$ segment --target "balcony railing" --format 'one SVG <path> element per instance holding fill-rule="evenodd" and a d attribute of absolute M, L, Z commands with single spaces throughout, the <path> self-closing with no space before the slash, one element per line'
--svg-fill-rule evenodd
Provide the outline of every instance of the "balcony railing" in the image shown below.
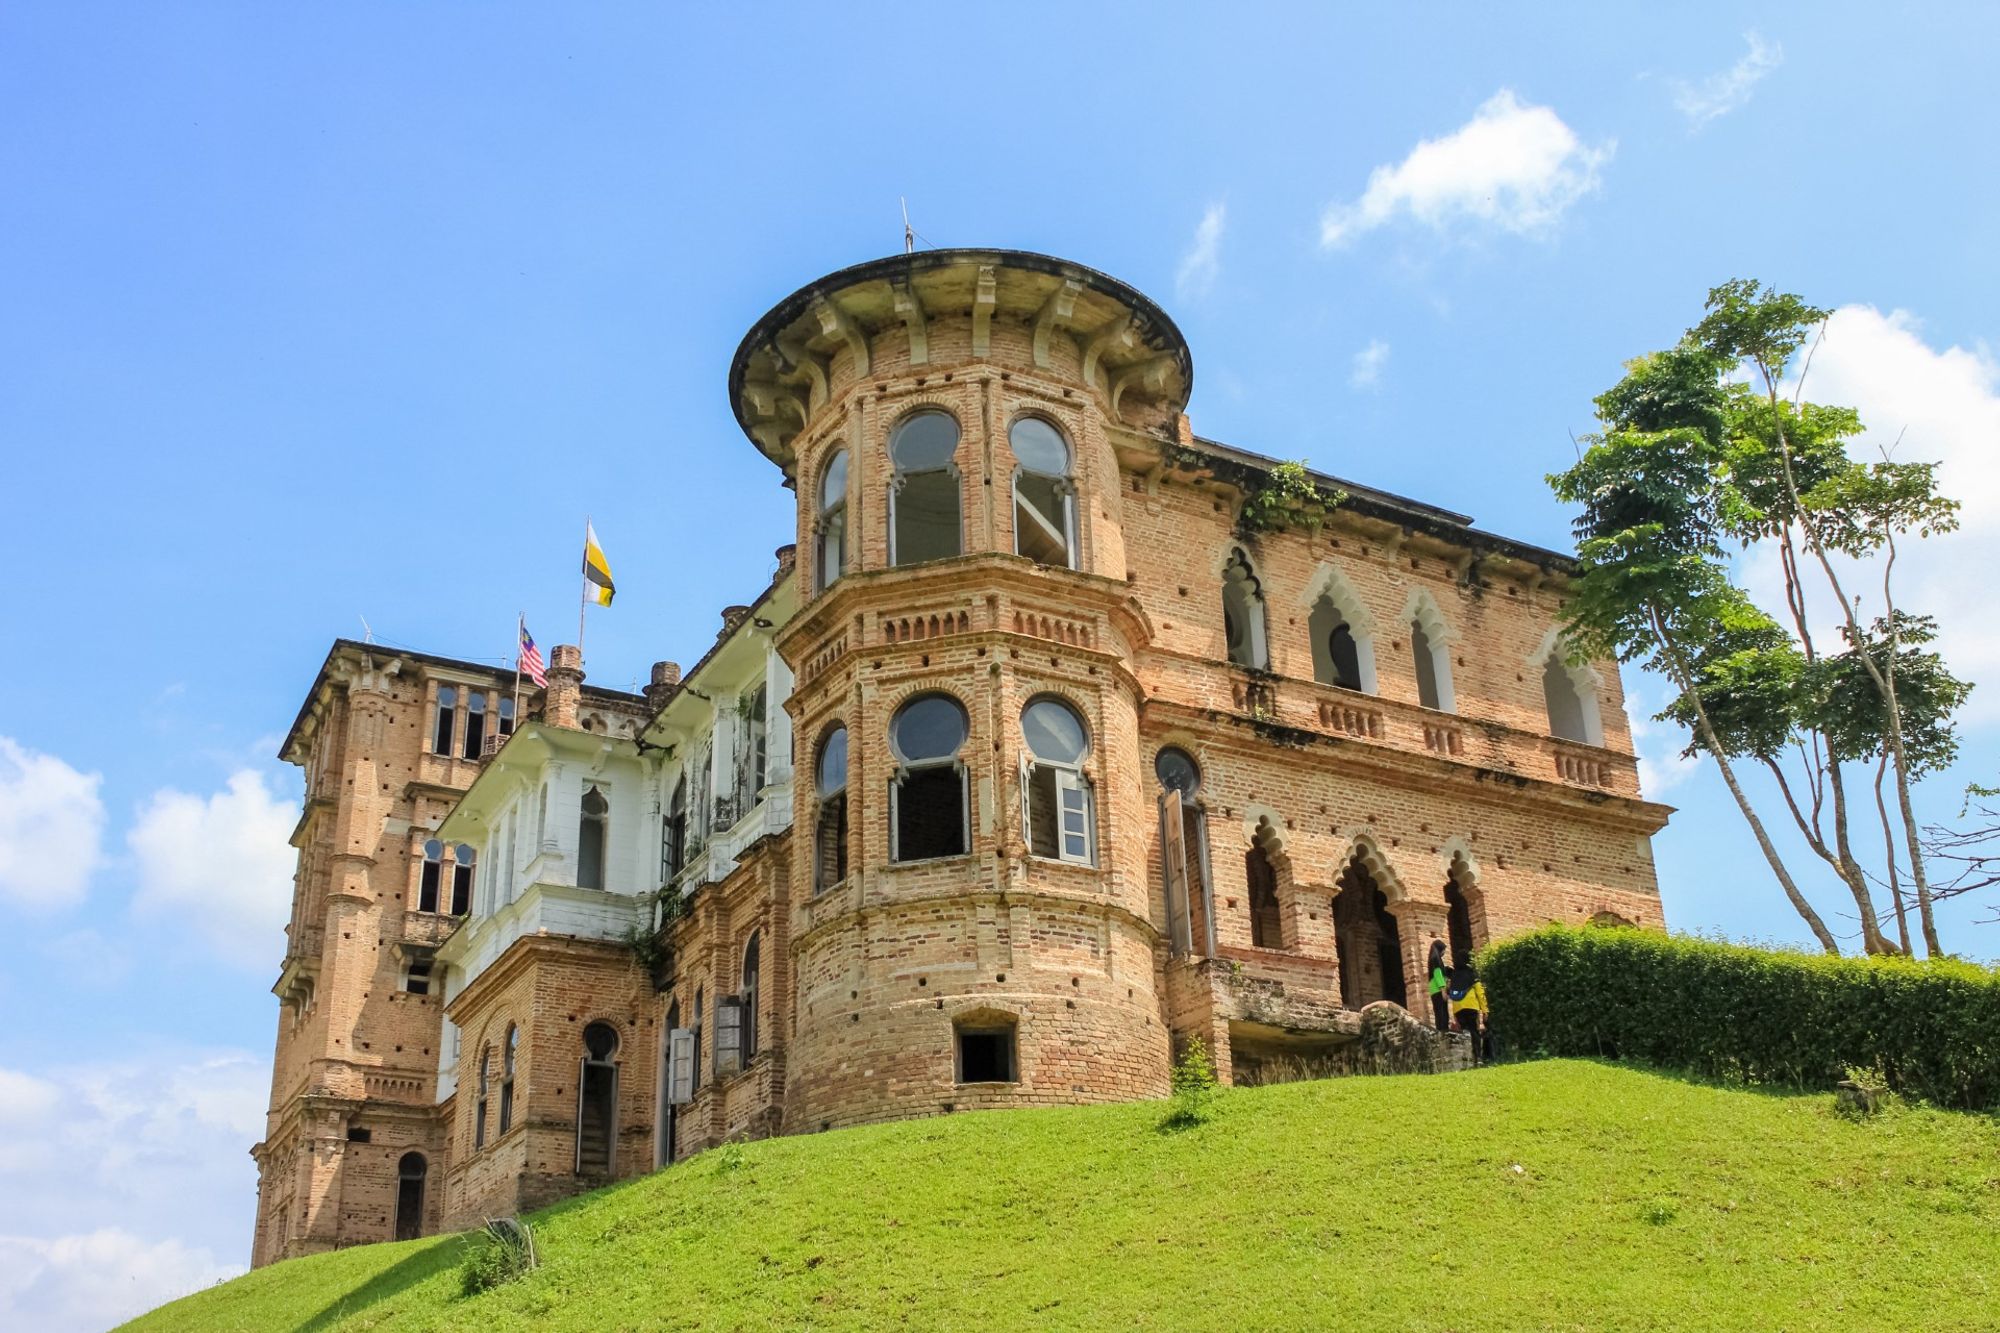
<path fill-rule="evenodd" d="M 403 918 L 401 942 L 423 948 L 434 948 L 441 944 L 458 926 L 460 918 L 444 914 L 416 911 L 405 911 Z"/>

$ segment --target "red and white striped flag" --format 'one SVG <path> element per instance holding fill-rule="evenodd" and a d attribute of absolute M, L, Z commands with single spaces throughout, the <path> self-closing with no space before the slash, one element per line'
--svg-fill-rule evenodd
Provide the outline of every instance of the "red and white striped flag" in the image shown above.
<path fill-rule="evenodd" d="M 546 670 L 543 656 L 521 620 L 519 627 L 519 671 L 539 687 L 546 687 Z"/>

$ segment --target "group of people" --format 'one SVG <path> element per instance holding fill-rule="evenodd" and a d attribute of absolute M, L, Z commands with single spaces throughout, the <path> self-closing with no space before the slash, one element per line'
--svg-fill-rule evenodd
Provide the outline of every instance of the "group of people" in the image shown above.
<path fill-rule="evenodd" d="M 1429 992 L 1436 1027 L 1440 1033 L 1461 1032 L 1470 1037 L 1474 1064 L 1483 1063 L 1492 1057 L 1492 1036 L 1485 991 L 1469 958 L 1460 955 L 1447 969 L 1447 945 L 1441 937 L 1434 935 L 1430 944 L 1427 971 Z"/>

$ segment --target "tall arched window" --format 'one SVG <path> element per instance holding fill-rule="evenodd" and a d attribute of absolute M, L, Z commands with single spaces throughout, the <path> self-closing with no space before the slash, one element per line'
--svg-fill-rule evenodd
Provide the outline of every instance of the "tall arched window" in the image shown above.
<path fill-rule="evenodd" d="M 1409 623 L 1411 652 L 1418 688 L 1419 702 L 1423 707 L 1446 712 L 1455 712 L 1455 693 L 1452 668 L 1451 634 L 1435 601 L 1426 589 L 1412 590 L 1405 608 L 1405 618 Z"/>
<path fill-rule="evenodd" d="M 662 828 L 662 886 L 669 884 L 684 866 L 687 834 L 687 780 L 684 772 L 677 779 L 670 797 Z"/>
<path fill-rule="evenodd" d="M 1184 750 L 1171 746 L 1162 748 L 1155 757 L 1155 774 L 1161 786 L 1159 802 L 1167 913 L 1171 945 L 1178 956 L 1194 952 L 1194 911 L 1198 901 L 1204 914 L 1204 935 L 1208 934 L 1208 893 L 1205 817 L 1197 801 L 1202 776 L 1194 758 Z"/>
<path fill-rule="evenodd" d="M 400 1241 L 416 1239 L 422 1236 L 425 1187 L 427 1172 L 427 1161 L 420 1152 L 407 1152 L 400 1158 L 398 1166 L 398 1189 L 395 1220 L 395 1239 Z"/>
<path fill-rule="evenodd" d="M 578 1103 L 576 1126 L 576 1174 L 590 1176 L 610 1175 L 614 1154 L 617 1071 L 615 1058 L 619 1043 L 617 1032 L 610 1024 L 592 1021 L 583 1031 L 584 1048 L 578 1083 Z"/>
<path fill-rule="evenodd" d="M 1245 551 L 1240 547 L 1233 549 L 1222 573 L 1222 595 L 1227 656 L 1234 665 L 1256 669 L 1268 669 L 1264 599 L 1260 583 Z"/>
<path fill-rule="evenodd" d="M 510 1129 L 513 1117 L 515 1078 L 518 1058 L 519 1032 L 518 1026 L 510 1024 L 506 1033 L 503 1048 L 497 1133 L 503 1135 Z"/>
<path fill-rule="evenodd" d="M 1284 947 L 1283 919 L 1278 890 L 1278 873 L 1270 853 L 1264 843 L 1260 841 L 1252 844 L 1245 853 L 1246 876 L 1251 924 L 1252 943 L 1254 947 L 1276 949 Z"/>
<path fill-rule="evenodd" d="M 844 448 L 833 454 L 822 471 L 819 490 L 819 511 L 817 517 L 815 576 L 817 590 L 823 592 L 844 573 L 846 555 L 848 456 Z"/>
<path fill-rule="evenodd" d="M 497 729 L 498 735 L 504 738 L 512 735 L 515 729 L 516 719 L 516 705 L 513 697 L 503 697 L 499 700 L 497 710 L 498 722 Z"/>
<path fill-rule="evenodd" d="M 1551 736 L 1591 745 L 1602 745 L 1602 731 L 1597 703 L 1588 668 L 1581 665 L 1572 666 L 1566 661 L 1567 646 L 1558 639 L 1550 646 L 1543 669 L 1543 686 Z"/>
<path fill-rule="evenodd" d="M 1089 746 L 1084 720 L 1067 702 L 1044 696 L 1030 702 L 1022 714 L 1022 728 L 1027 750 L 1022 762 L 1023 818 L 1031 854 L 1079 864 L 1092 863 L 1094 826 L 1092 792 L 1081 767 Z"/>
<path fill-rule="evenodd" d="M 470 844 L 461 843 L 455 847 L 450 915 L 463 916 L 469 912 L 473 897 L 476 851 Z"/>
<path fill-rule="evenodd" d="M 1316 589 L 1309 621 L 1315 680 L 1323 684 L 1364 693 L 1376 693 L 1376 676 L 1373 645 L 1373 622 L 1355 589 L 1331 563 L 1322 564 L 1312 586 Z"/>
<path fill-rule="evenodd" d="M 745 947 L 742 965 L 741 989 L 742 1007 L 742 1037 L 743 1059 L 746 1065 L 757 1054 L 759 1033 L 758 1014 L 760 991 L 760 935 L 753 930 Z"/>
<path fill-rule="evenodd" d="M 1061 433 L 1050 422 L 1030 415 L 1015 422 L 1008 435 L 1018 466 L 1014 481 L 1015 551 L 1047 566 L 1074 567 L 1076 562 L 1074 489 L 1071 483 L 1071 449 Z"/>
<path fill-rule="evenodd" d="M 491 1064 L 491 1048 L 489 1044 L 481 1047 L 477 1072 L 474 1120 L 474 1149 L 483 1148 L 486 1142 Z"/>
<path fill-rule="evenodd" d="M 836 725 L 825 736 L 820 745 L 816 774 L 817 807 L 814 848 L 814 892 L 818 893 L 845 881 L 848 871 L 848 822 L 847 799 L 848 767 L 848 735 L 845 727 Z"/>
<path fill-rule="evenodd" d="M 681 1027 L 680 1005 L 677 996 L 669 1003 L 661 1036 L 660 1085 L 656 1124 L 656 1166 L 664 1166 L 674 1161 L 677 1111 L 674 1086 L 675 1070 L 673 1055 L 674 1035 Z"/>
<path fill-rule="evenodd" d="M 1419 702 L 1423 707 L 1442 710 L 1444 693 L 1449 681 L 1448 669 L 1442 674 L 1439 670 L 1438 651 L 1432 644 L 1428 633 L 1420 621 L 1412 621 L 1411 626 L 1411 649 L 1418 686 Z"/>
<path fill-rule="evenodd" d="M 754 807 L 764 784 L 767 748 L 767 687 L 761 683 L 743 703 L 735 756 L 735 813 L 739 819 Z"/>
<path fill-rule="evenodd" d="M 607 842 L 608 801 L 598 787 L 592 786 L 584 792 L 580 805 L 576 883 L 578 887 L 600 889 L 605 888 L 605 853 Z"/>
<path fill-rule="evenodd" d="M 1336 934 L 1336 951 L 1344 1006 L 1357 1010 L 1375 1001 L 1407 1002 L 1398 919 L 1388 908 L 1387 897 L 1359 853 L 1355 854 L 1337 881 L 1339 890 L 1330 905 Z"/>
<path fill-rule="evenodd" d="M 481 758 L 485 737 L 486 698 L 483 691 L 469 690 L 467 700 L 467 718 L 464 733 L 462 755 L 469 760 Z"/>
<path fill-rule="evenodd" d="M 909 415 L 892 432 L 889 449 L 895 473 L 890 492 L 890 564 L 901 566 L 960 555 L 962 550 L 959 473 L 952 459 L 961 436 L 957 421 L 946 412 L 929 408 Z"/>
<path fill-rule="evenodd" d="M 456 716 L 456 691 L 450 686 L 441 686 L 437 692 L 434 724 L 433 753 L 446 756 L 451 756 Z"/>
<path fill-rule="evenodd" d="M 429 839 L 424 844 L 420 879 L 418 911 L 436 913 L 439 907 L 443 870 L 444 845 L 439 839 Z"/>
<path fill-rule="evenodd" d="M 926 694 L 906 702 L 891 719 L 890 742 L 898 763 L 891 794 L 892 860 L 903 862 L 964 854 L 968 847 L 966 773 L 958 755 L 969 734 L 966 712 L 956 699 L 944 694 Z"/>

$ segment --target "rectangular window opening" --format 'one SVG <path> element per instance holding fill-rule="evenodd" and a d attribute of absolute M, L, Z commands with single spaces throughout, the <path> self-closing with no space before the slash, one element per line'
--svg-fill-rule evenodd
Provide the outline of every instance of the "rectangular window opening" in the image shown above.
<path fill-rule="evenodd" d="M 960 1028 L 957 1033 L 957 1083 L 1016 1082 L 1016 1034 L 1013 1026 L 994 1028 Z"/>
<path fill-rule="evenodd" d="M 965 776 L 955 765 L 940 765 L 912 770 L 894 784 L 895 861 L 904 862 L 962 855 L 967 849 Z"/>

